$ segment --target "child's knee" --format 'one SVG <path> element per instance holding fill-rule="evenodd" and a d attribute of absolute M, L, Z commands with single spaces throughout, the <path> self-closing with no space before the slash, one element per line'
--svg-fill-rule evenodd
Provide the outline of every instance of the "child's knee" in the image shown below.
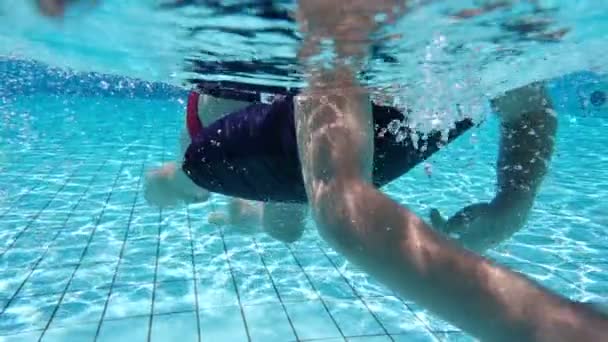
<path fill-rule="evenodd" d="M 145 200 L 151 205 L 161 207 L 167 207 L 176 205 L 178 201 L 178 198 L 170 186 L 170 180 L 166 176 L 156 173 L 148 174 L 145 180 L 144 195 Z"/>
<path fill-rule="evenodd" d="M 295 242 L 301 238 L 304 231 L 302 223 L 298 222 L 290 223 L 284 222 L 280 223 L 274 222 L 267 222 L 265 221 L 263 225 L 264 231 L 272 237 L 276 239 L 285 243 L 291 243 Z"/>
<path fill-rule="evenodd" d="M 234 225 L 243 226 L 253 226 L 259 224 L 261 220 L 262 210 L 262 203 L 253 201 L 245 200 L 237 198 L 234 198 L 230 200 L 228 207 L 228 214 L 230 223 Z"/>
<path fill-rule="evenodd" d="M 273 203 L 267 203 L 264 207 L 262 223 L 265 232 L 276 239 L 286 243 L 292 243 L 300 239 L 303 234 L 305 226 L 304 217 L 305 219 L 305 209 L 298 205 L 281 204 Z"/>

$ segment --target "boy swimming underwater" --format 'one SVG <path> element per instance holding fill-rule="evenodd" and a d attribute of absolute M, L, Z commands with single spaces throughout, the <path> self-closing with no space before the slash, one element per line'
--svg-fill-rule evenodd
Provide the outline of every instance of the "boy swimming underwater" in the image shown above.
<path fill-rule="evenodd" d="M 294 242 L 302 235 L 307 209 L 307 201 L 296 142 L 293 99 L 295 92 L 275 87 L 270 88 L 234 83 L 205 82 L 198 87 L 200 92 L 193 92 L 189 95 L 185 128 L 180 143 L 183 162 L 170 163 L 149 174 L 146 185 L 146 198 L 152 205 L 165 206 L 205 200 L 209 191 L 231 196 L 229 222 L 244 225 L 261 223 L 265 231 L 285 242 Z M 436 228 L 456 236 L 469 248 L 482 251 L 501 242 L 523 227 L 548 166 L 553 150 L 556 122 L 550 101 L 541 84 L 533 84 L 507 93 L 492 102 L 503 121 L 498 164 L 499 185 L 495 199 L 487 203 L 475 204 L 464 209 L 446 221 L 436 209 L 431 213 L 431 221 Z M 416 144 L 409 137 L 425 135 L 404 128 L 398 134 L 408 136 L 403 141 L 387 128 L 391 123 L 407 121 L 407 116 L 394 108 L 372 104 L 374 134 L 373 173 L 373 185 L 380 187 L 399 177 L 455 139 L 475 124 L 467 117 L 455 123 L 444 140 L 440 131 L 434 131 Z M 523 111 L 535 113 L 535 117 L 507 123 L 506 119 L 519 116 Z M 272 91 L 274 99 L 271 103 L 261 103 L 267 91 Z"/>
<path fill-rule="evenodd" d="M 146 185 L 146 198 L 152 205 L 165 206 L 206 199 L 205 190 L 257 202 L 247 202 L 236 199 L 232 200 L 229 221 L 233 223 L 252 224 L 251 218 L 261 223 L 267 232 L 285 242 L 293 242 L 299 238 L 304 228 L 303 220 L 307 212 L 306 196 L 297 149 L 294 115 L 293 92 L 276 87 L 264 87 L 233 83 L 206 82 L 199 86 L 201 94 L 192 91 L 188 101 L 185 131 L 182 135 L 180 156 L 185 156 L 181 170 L 174 162 L 150 173 Z M 407 117 L 396 108 L 372 104 L 375 130 L 374 184 L 380 187 L 399 177 L 440 149 L 443 145 L 452 141 L 474 125 L 468 118 L 457 122 L 444 139 L 441 131 L 434 131 L 416 144 L 409 138 L 412 134 L 425 135 L 402 127 L 398 133 L 387 129 L 391 124 L 407 122 Z M 266 91 L 275 91 L 271 95 L 274 99 L 269 103 L 262 103 L 263 99 L 268 97 Z M 409 137 L 402 141 L 396 135 Z"/>
<path fill-rule="evenodd" d="M 375 118 L 367 91 L 361 87 L 355 77 L 357 66 L 339 63 L 331 69 L 310 69 L 307 76 L 309 86 L 296 99 L 293 112 L 298 160 L 300 164 L 306 202 L 310 204 L 317 229 L 323 238 L 350 261 L 391 289 L 484 341 L 608 341 L 608 319 L 585 306 L 556 295 L 522 276 L 464 249 L 433 230 L 412 212 L 394 202 L 377 189 L 378 175 L 375 171 Z M 556 120 L 549 103 L 538 100 L 546 98 L 542 85 L 534 84 L 508 93 L 494 102 L 502 119 L 502 132 L 497 174 L 498 186 L 495 200 L 486 204 L 469 207 L 456 219 L 445 221 L 435 212 L 435 221 L 446 230 L 463 226 L 468 229 L 518 227 L 524 219 L 544 176 L 553 148 Z M 374 30 L 373 19 L 395 5 L 391 0 L 355 0 L 348 2 L 325 0 L 304 0 L 299 2 L 301 29 L 309 37 L 328 36 L 335 41 L 343 54 L 354 55 L 367 49 L 355 46 L 365 43 Z M 207 154 L 224 163 L 238 146 L 222 150 L 217 142 L 193 134 L 183 167 L 163 169 L 159 174 L 175 174 L 183 168 L 185 177 L 180 179 L 222 188 L 223 184 L 206 177 L 215 168 L 204 165 Z M 266 158 L 281 141 L 272 140 L 262 149 Z M 259 193 L 259 185 L 253 184 L 247 193 L 263 198 L 272 196 Z M 357 32 L 353 40 L 344 42 L 340 34 L 345 32 Z M 504 210 L 503 223 L 492 217 L 498 210 Z M 259 142 L 265 140 L 254 131 L 250 135 Z M 285 193 L 271 188 L 269 194 L 276 195 Z M 216 128 L 244 128 L 227 124 Z M 272 171 L 281 175 L 281 168 Z M 255 151 L 257 146 L 246 146 Z"/>

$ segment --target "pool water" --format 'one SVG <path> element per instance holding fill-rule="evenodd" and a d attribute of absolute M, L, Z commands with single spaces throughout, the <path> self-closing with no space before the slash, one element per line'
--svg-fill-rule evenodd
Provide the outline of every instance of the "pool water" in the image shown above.
<path fill-rule="evenodd" d="M 187 89 L 200 79 L 229 80 L 284 86 L 302 86 L 302 76 L 295 56 L 301 39 L 291 14 L 295 1 L 182 1 L 183 6 L 158 7 L 173 0 L 138 1 L 106 0 L 93 10 L 55 23 L 35 16 L 30 0 L 0 0 L 0 341 L 445 341 L 469 341 L 473 339 L 405 298 L 400 298 L 333 251 L 317 234 L 311 221 L 302 240 L 288 246 L 268 238 L 256 226 L 244 231 L 208 222 L 209 214 L 227 209 L 227 198 L 216 194 L 206 203 L 160 211 L 147 205 L 141 193 L 146 171 L 176 157 Z M 511 88 L 552 77 L 549 88 L 559 116 L 557 147 L 552 166 L 526 227 L 487 256 L 574 300 L 608 306 L 608 172 L 608 135 L 608 81 L 605 57 L 608 53 L 608 5 L 598 0 L 513 1 L 514 6 L 468 20 L 456 20 L 451 14 L 489 1 L 412 1 L 420 4 L 404 20 L 380 33 L 386 39 L 376 43 L 362 79 L 378 93 L 392 95 L 392 105 L 413 107 L 412 117 L 422 125 L 438 118 L 449 124 L 457 103 L 474 118 L 487 118 L 489 99 Z M 490 118 L 384 189 L 393 198 L 425 218 L 432 207 L 450 215 L 469 203 L 493 197 L 498 132 L 496 118 Z M 570 30 L 560 42 L 538 36 L 564 29 Z"/>
<path fill-rule="evenodd" d="M 45 87 L 41 79 L 33 80 L 28 92 L 5 87 L 0 106 L 0 172 L 0 341 L 419 341 L 468 341 L 473 339 L 406 299 L 395 295 L 329 248 L 317 235 L 311 223 L 303 239 L 291 245 L 275 242 L 252 227 L 250 233 L 208 223 L 207 217 L 212 211 L 225 210 L 227 199 L 217 194 L 207 203 L 160 211 L 147 205 L 142 196 L 142 177 L 150 167 L 175 158 L 186 93 L 178 89 L 134 82 L 127 95 L 106 86 L 100 79 L 76 75 L 81 93 L 72 96 L 66 87 Z M 606 107 L 581 107 L 581 98 L 597 90 L 608 91 L 603 80 L 586 72 L 554 81 L 550 88 L 559 111 L 560 128 L 555 161 L 526 228 L 487 255 L 574 300 L 601 303 L 608 297 L 608 201 L 608 159 L 602 151 L 608 144 Z M 424 217 L 432 206 L 450 214 L 469 202 L 492 198 L 497 141 L 496 119 L 491 118 L 385 189 L 391 196 Z M 10 69 L 31 73 L 33 66 L 27 63 Z"/>
<path fill-rule="evenodd" d="M 29 0 L 5 0 L 0 3 L 0 55 L 39 60 L 51 65 L 84 71 L 96 71 L 179 85 L 191 85 L 193 80 L 231 80 L 264 85 L 303 86 L 302 74 L 296 57 L 301 39 L 294 17 L 297 2 L 293 0 L 240 1 L 228 0 L 145 0 L 134 2 L 119 0 L 98 1 L 97 7 L 57 22 L 41 19 L 34 11 Z M 456 102 L 472 116 L 480 116 L 479 104 L 506 91 L 537 81 L 583 70 L 608 73 L 604 57 L 608 54 L 608 5 L 602 0 L 520 0 L 506 1 L 488 0 L 430 1 L 410 0 L 412 8 L 404 19 L 380 31 L 361 79 L 367 84 L 394 98 L 392 104 L 398 107 L 415 106 L 417 121 L 428 121 L 428 116 L 454 117 Z M 459 20 L 453 16 L 463 10 L 487 4 L 509 3 L 513 5 L 481 16 Z M 543 37 L 559 31 L 568 31 L 559 41 Z M 178 1 L 182 6 L 163 6 Z"/>

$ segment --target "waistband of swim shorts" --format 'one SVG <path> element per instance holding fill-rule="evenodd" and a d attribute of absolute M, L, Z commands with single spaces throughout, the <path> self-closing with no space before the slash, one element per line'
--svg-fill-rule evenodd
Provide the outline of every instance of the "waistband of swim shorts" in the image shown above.
<path fill-rule="evenodd" d="M 203 129 L 203 124 L 200 119 L 198 114 L 199 110 L 199 101 L 200 93 L 195 91 L 191 91 L 188 97 L 187 107 L 186 112 L 186 124 L 188 133 L 191 139 L 192 140 L 200 134 Z"/>
<path fill-rule="evenodd" d="M 191 139 L 199 135 L 204 126 L 199 117 L 199 99 L 201 94 L 203 94 L 223 99 L 254 103 L 271 103 L 279 97 L 291 97 L 297 95 L 297 89 L 293 89 L 284 87 L 259 85 L 230 81 L 196 81 L 196 85 L 195 89 L 191 91 L 188 97 L 186 116 L 186 122 L 188 133 Z"/>
<path fill-rule="evenodd" d="M 197 80 L 195 89 L 197 92 L 219 98 L 238 101 L 256 103 L 256 102 L 269 103 L 273 102 L 278 97 L 293 97 L 298 93 L 299 89 L 285 87 L 261 85 L 230 81 L 211 81 Z"/>

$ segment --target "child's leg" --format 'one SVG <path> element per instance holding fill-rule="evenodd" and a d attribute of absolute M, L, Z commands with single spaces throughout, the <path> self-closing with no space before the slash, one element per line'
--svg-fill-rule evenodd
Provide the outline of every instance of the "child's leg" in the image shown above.
<path fill-rule="evenodd" d="M 209 192 L 195 185 L 175 163 L 167 163 L 160 168 L 152 171 L 146 177 L 144 196 L 147 202 L 158 207 L 168 207 L 177 205 L 182 202 L 189 203 L 201 202 L 209 199 Z"/>
<path fill-rule="evenodd" d="M 215 224 L 231 224 L 236 228 L 243 231 L 257 231 L 257 227 L 261 225 L 264 231 L 274 238 L 283 242 L 289 243 L 294 242 L 302 236 L 305 226 L 304 222 L 307 212 L 307 205 L 297 204 L 253 201 L 236 198 L 231 198 L 229 203 L 227 216 L 221 212 L 214 212 L 209 215 L 209 222 Z"/>
<path fill-rule="evenodd" d="M 264 204 L 263 210 L 262 223 L 264 231 L 274 238 L 286 243 L 291 243 L 297 241 L 303 234 L 305 226 L 304 220 L 307 214 L 308 206 L 304 204 L 292 203 L 284 203 L 268 202 Z"/>
<path fill-rule="evenodd" d="M 245 230 L 250 231 L 256 229 L 260 224 L 262 220 L 263 206 L 262 202 L 246 200 L 238 198 L 231 198 L 228 207 L 228 212 L 229 222 L 241 230 Z"/>
<path fill-rule="evenodd" d="M 287 242 L 292 242 L 298 239 L 302 235 L 303 227 L 303 222 L 306 212 L 306 206 L 292 204 L 272 203 L 264 203 L 236 198 L 230 199 L 227 217 L 221 213 L 216 212 L 211 214 L 208 219 L 214 223 L 221 224 L 229 223 L 239 229 L 248 230 L 255 229 L 260 223 L 267 233 L 277 239 Z M 227 114 L 245 107 L 250 103 L 239 101 L 222 99 L 203 94 L 199 99 L 199 118 L 204 123 L 210 123 L 222 117 Z M 182 138 L 182 149 L 185 150 L 189 141 L 185 142 Z"/>
<path fill-rule="evenodd" d="M 145 197 L 148 203 L 161 207 L 173 206 L 183 202 L 188 203 L 192 203 L 204 201 L 209 198 L 209 192 L 193 183 L 184 173 L 179 166 L 181 163 L 181 159 L 185 152 L 191 141 L 185 126 L 180 135 L 179 141 L 178 160 L 175 162 L 165 164 L 164 166 L 149 173 L 146 178 L 145 193 Z M 220 99 L 205 94 L 199 97 L 199 101 L 197 109 L 199 118 L 203 124 L 208 124 L 232 112 L 248 105 L 248 103 L 239 101 Z"/>

